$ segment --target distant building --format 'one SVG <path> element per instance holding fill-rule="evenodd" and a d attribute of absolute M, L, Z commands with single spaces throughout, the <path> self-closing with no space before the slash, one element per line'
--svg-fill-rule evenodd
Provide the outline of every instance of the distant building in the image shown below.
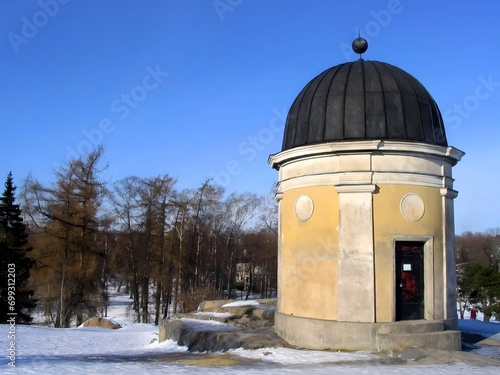
<path fill-rule="evenodd" d="M 292 344 L 307 348 L 356 350 L 367 349 L 391 350 L 409 346 L 439 347 L 445 349 L 460 349 L 460 332 L 456 331 L 457 322 L 453 200 L 458 194 L 453 188 L 452 168 L 465 153 L 448 146 L 443 121 L 438 106 L 423 85 L 407 72 L 389 64 L 361 59 L 329 68 L 310 81 L 298 95 L 288 113 L 281 152 L 268 157 L 270 165 L 278 171 L 279 231 L 278 300 L 275 325 L 278 334 Z M 352 45 L 357 53 L 363 53 L 367 47 L 366 40 L 359 38 Z"/>
<path fill-rule="evenodd" d="M 249 288 L 250 281 L 251 275 L 251 264 L 249 263 L 237 263 L 236 266 L 235 279 L 234 284 L 237 289 L 244 290 Z"/>

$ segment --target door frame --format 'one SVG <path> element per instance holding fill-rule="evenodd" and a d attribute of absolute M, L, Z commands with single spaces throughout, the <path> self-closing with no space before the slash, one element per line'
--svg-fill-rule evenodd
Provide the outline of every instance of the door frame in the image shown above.
<path fill-rule="evenodd" d="M 395 267 L 396 279 L 396 294 L 395 298 L 396 304 L 396 320 L 420 320 L 424 319 L 424 309 L 425 305 L 424 294 L 425 287 L 424 278 L 424 253 L 423 249 L 425 243 L 420 241 L 396 241 L 396 263 Z M 410 273 L 415 282 L 416 290 L 415 298 L 411 302 L 407 302 L 404 294 L 403 279 Z M 411 248 L 417 250 L 411 254 L 405 254 L 404 248 Z M 407 269 L 403 269 L 406 264 Z"/>
<path fill-rule="evenodd" d="M 430 236 L 396 235 L 392 237 L 392 286 L 392 321 L 396 322 L 396 295 L 397 291 L 396 278 L 396 242 L 421 242 L 423 245 L 423 265 L 424 271 L 423 277 L 424 283 L 423 300 L 424 304 L 423 319 L 426 320 L 434 320 L 434 241 L 434 237 Z"/>

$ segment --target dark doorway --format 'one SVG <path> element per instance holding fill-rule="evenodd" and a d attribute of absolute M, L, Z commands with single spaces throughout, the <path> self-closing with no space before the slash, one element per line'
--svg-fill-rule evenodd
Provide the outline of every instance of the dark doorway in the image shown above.
<path fill-rule="evenodd" d="M 396 241 L 396 321 L 424 319 L 424 286 L 423 251 L 424 242 L 410 242 Z"/>

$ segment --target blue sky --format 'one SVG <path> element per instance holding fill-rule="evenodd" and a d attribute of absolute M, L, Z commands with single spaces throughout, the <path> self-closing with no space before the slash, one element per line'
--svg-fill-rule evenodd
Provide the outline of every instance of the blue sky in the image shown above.
<path fill-rule="evenodd" d="M 356 59 L 349 46 L 359 31 L 370 43 L 364 59 L 383 61 L 401 67 L 423 83 L 440 106 L 445 122 L 449 144 L 467 153 L 454 169 L 455 187 L 460 193 L 455 202 L 457 231 L 480 231 L 500 226 L 499 173 L 499 131 L 497 111 L 500 103 L 500 52 L 499 44 L 500 2 L 494 0 L 476 1 L 384 0 L 380 1 L 286 0 L 169 0 L 163 1 L 25 0 L 0 2 L 0 122 L 2 138 L 0 152 L 0 177 L 2 181 L 11 170 L 18 186 L 30 172 L 43 183 L 54 181 L 53 168 L 101 143 L 107 149 L 103 159 L 109 165 L 102 177 L 111 182 L 130 175 L 150 177 L 166 173 L 178 179 L 178 188 L 197 188 L 210 176 L 229 191 L 266 193 L 277 180 L 277 173 L 267 165 L 268 155 L 280 151 L 286 113 L 297 94 L 312 78 L 329 67 Z"/>

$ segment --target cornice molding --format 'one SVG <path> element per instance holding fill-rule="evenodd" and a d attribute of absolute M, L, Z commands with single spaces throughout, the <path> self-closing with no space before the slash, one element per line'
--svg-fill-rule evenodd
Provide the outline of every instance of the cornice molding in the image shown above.
<path fill-rule="evenodd" d="M 450 188 L 442 188 L 440 191 L 441 195 L 446 198 L 453 199 L 457 198 L 458 196 L 458 191 L 454 190 Z"/>
<path fill-rule="evenodd" d="M 278 169 L 286 163 L 294 160 L 315 157 L 323 155 L 342 154 L 356 154 L 363 155 L 376 153 L 399 154 L 403 153 L 424 156 L 432 156 L 445 159 L 454 166 L 465 154 L 465 153 L 451 146 L 446 147 L 422 143 L 380 140 L 372 140 L 370 141 L 355 141 L 333 142 L 297 147 L 275 154 L 269 156 L 268 162 L 273 168 Z"/>
<path fill-rule="evenodd" d="M 446 186 L 452 183 L 452 179 L 429 175 L 406 173 L 387 173 L 369 172 L 364 174 L 356 173 L 351 174 L 347 173 L 333 173 L 325 174 L 303 175 L 280 181 L 279 186 L 279 192 L 285 192 L 292 189 L 323 186 L 331 186 L 336 188 L 340 186 L 369 185 L 387 185 L 391 184 L 400 185 L 414 185 L 440 188 L 441 192 L 451 190 L 451 186 Z M 360 179 L 354 178 L 364 176 Z M 370 175 L 372 178 L 365 178 Z"/>
<path fill-rule="evenodd" d="M 377 186 L 373 184 L 360 184 L 358 185 L 341 185 L 335 186 L 335 190 L 339 193 L 373 193 L 377 190 Z"/>

